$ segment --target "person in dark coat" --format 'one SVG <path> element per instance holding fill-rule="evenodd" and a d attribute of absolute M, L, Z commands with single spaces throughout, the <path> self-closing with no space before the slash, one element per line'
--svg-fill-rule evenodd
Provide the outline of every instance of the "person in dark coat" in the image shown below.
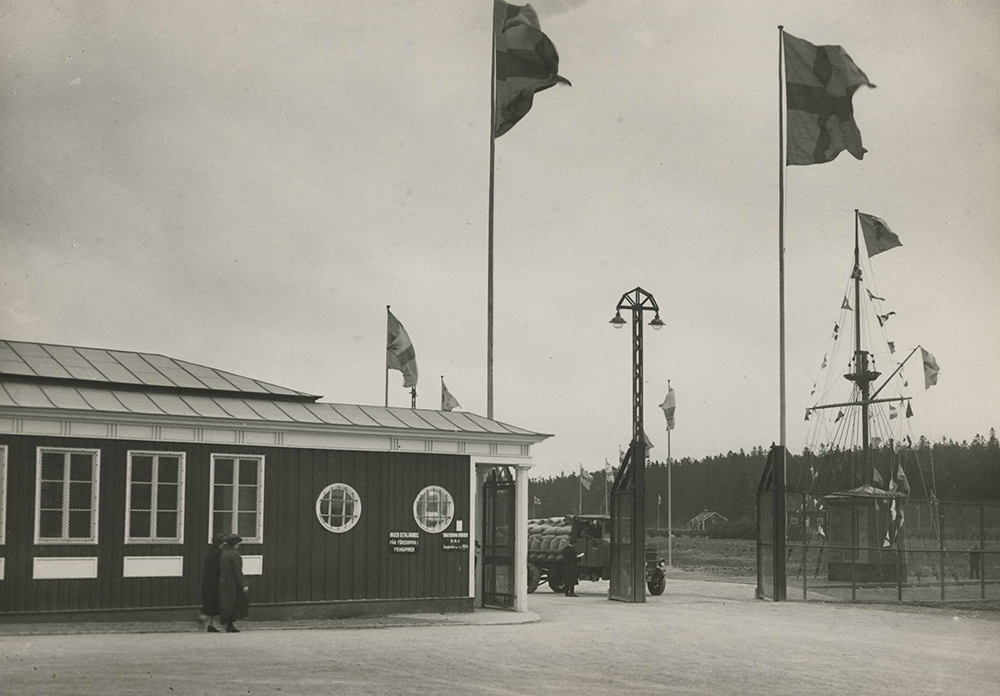
<path fill-rule="evenodd" d="M 218 585 L 220 617 L 226 624 L 226 632 L 233 633 L 240 631 L 235 627 L 234 622 L 247 616 L 248 612 L 248 602 L 247 598 L 248 586 L 242 572 L 242 558 L 236 547 L 243 540 L 238 535 L 232 534 L 225 538 L 225 542 L 221 548 L 220 563 L 220 571 Z"/>
<path fill-rule="evenodd" d="M 201 584 L 202 605 L 201 610 L 201 621 L 207 624 L 207 632 L 219 632 L 214 623 L 215 617 L 219 615 L 219 583 L 221 546 L 224 540 L 224 534 L 216 533 L 206 552 L 203 563 L 203 568 Z"/>
<path fill-rule="evenodd" d="M 575 539 L 570 538 L 566 546 L 562 549 L 561 553 L 563 560 L 563 574 L 565 589 L 565 596 L 570 597 L 578 597 L 575 593 L 575 587 L 578 582 L 578 555 L 575 546 Z"/>

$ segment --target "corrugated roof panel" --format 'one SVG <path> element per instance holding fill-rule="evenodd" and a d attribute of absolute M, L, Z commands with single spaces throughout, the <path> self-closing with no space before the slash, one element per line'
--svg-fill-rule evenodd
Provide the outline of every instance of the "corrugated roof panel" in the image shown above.
<path fill-rule="evenodd" d="M 90 367 L 89 362 L 72 347 L 68 346 L 61 346 L 45 344 L 43 348 L 64 367 Z"/>
<path fill-rule="evenodd" d="M 95 410 L 113 412 L 126 412 L 129 410 L 117 400 L 112 392 L 101 389 L 81 388 L 77 390 L 81 395 Z"/>
<path fill-rule="evenodd" d="M 12 407 L 17 405 L 4 389 L 2 384 L 0 384 L 0 406 L 10 406 Z"/>
<path fill-rule="evenodd" d="M 264 420 L 281 421 L 289 421 L 293 420 L 273 403 L 268 401 L 247 399 L 243 401 L 260 415 Z"/>
<path fill-rule="evenodd" d="M 71 387 L 51 385 L 42 385 L 41 388 L 48 398 L 56 407 L 61 408 L 85 410 L 91 410 L 90 406 L 83 398 L 76 389 Z"/>
<path fill-rule="evenodd" d="M 84 380 L 97 381 L 106 381 L 106 378 L 97 370 L 91 366 L 64 365 L 65 369 L 71 374 L 73 378 Z"/>
<path fill-rule="evenodd" d="M 301 404 L 324 422 L 336 425 L 350 425 L 351 423 L 341 415 L 328 403 L 305 403 Z"/>
<path fill-rule="evenodd" d="M 520 434 L 535 434 L 529 431 L 517 428 L 508 424 L 490 420 L 476 414 L 465 412 L 464 415 L 474 422 L 480 425 L 491 432 L 508 432 Z M 501 427 L 501 430 L 493 430 L 497 426 Z"/>
<path fill-rule="evenodd" d="M 255 380 L 256 382 L 266 390 L 271 393 L 279 395 L 299 395 L 303 393 L 282 387 L 271 383 Z"/>
<path fill-rule="evenodd" d="M 233 384 L 220 377 L 214 376 L 198 376 L 198 379 L 202 381 L 208 388 L 220 391 L 235 392 L 240 392 Z"/>
<path fill-rule="evenodd" d="M 175 386 L 173 383 L 146 361 L 138 354 L 115 351 L 110 351 L 112 355 L 144 384 L 159 386 Z"/>
<path fill-rule="evenodd" d="M 359 406 L 340 404 L 330 404 L 336 411 L 354 425 L 372 426 L 376 426 L 379 424 L 362 411 Z"/>
<path fill-rule="evenodd" d="M 163 410 L 156 406 L 147 395 L 141 392 L 120 391 L 116 390 L 112 392 L 121 403 L 130 411 L 138 413 L 163 414 Z"/>
<path fill-rule="evenodd" d="M 213 401 L 232 416 L 234 418 L 250 420 L 261 420 L 262 418 L 259 414 L 248 406 L 243 400 L 234 398 L 222 397 L 214 397 Z"/>
<path fill-rule="evenodd" d="M 81 347 L 76 349 L 83 357 L 93 364 L 96 363 L 118 363 L 107 352 L 101 349 L 85 348 Z"/>
<path fill-rule="evenodd" d="M 225 418 L 231 418 L 230 414 L 224 410 L 212 399 L 208 397 L 192 395 L 185 395 L 181 398 L 200 415 L 204 417 Z"/>
<path fill-rule="evenodd" d="M 178 367 L 165 367 L 157 367 L 165 376 L 178 386 L 183 387 L 199 389 L 204 389 L 205 385 L 199 380 L 184 370 Z"/>
<path fill-rule="evenodd" d="M 51 408 L 55 405 L 47 398 L 38 385 L 32 384 L 25 384 L 13 382 L 8 382 L 4 385 L 8 393 L 18 406 L 40 408 Z"/>
<path fill-rule="evenodd" d="M 43 377 L 64 378 L 71 378 L 71 375 L 54 359 L 50 357 L 24 356 L 25 362 L 34 370 L 36 374 Z"/>
<path fill-rule="evenodd" d="M 50 357 L 48 353 L 38 344 L 13 341 L 8 341 L 8 345 L 17 352 L 19 356 L 23 358 L 28 357 Z"/>
<path fill-rule="evenodd" d="M 403 408 L 389 407 L 388 411 L 406 425 L 404 426 L 414 429 L 424 429 L 433 430 L 436 428 L 419 416 L 420 412 L 410 409 Z"/>
<path fill-rule="evenodd" d="M 262 388 L 257 382 L 251 379 L 227 372 L 218 371 L 222 377 L 234 385 L 238 389 L 245 392 L 256 393 L 268 393 L 266 389 Z"/>
<path fill-rule="evenodd" d="M 272 402 L 279 408 L 296 422 L 311 423 L 321 423 L 321 420 L 307 409 L 301 403 L 293 402 Z"/>
<path fill-rule="evenodd" d="M 0 340 L 0 360 L 11 360 L 23 362 L 18 354 L 10 347 L 6 341 Z"/>
<path fill-rule="evenodd" d="M 426 420 L 431 425 L 437 429 L 452 432 L 460 430 L 455 424 L 442 417 L 440 412 L 424 410 L 420 410 L 419 413 L 420 417 Z"/>
<path fill-rule="evenodd" d="M 386 407 L 368 406 L 362 406 L 361 409 L 363 411 L 379 424 L 387 427 L 402 428 L 406 427 L 405 423 L 391 414 Z"/>
<path fill-rule="evenodd" d="M 460 430 L 468 432 L 483 432 L 488 430 L 491 432 L 506 432 L 494 424 L 489 428 L 479 425 L 468 418 L 463 413 L 455 412 L 440 412 L 443 417 L 456 425 Z"/>
<path fill-rule="evenodd" d="M 25 363 L 19 359 L 17 361 L 11 360 L 0 360 L 0 373 L 28 375 L 34 376 L 35 372 Z"/>
<path fill-rule="evenodd" d="M 200 365 L 181 360 L 173 360 L 176 364 L 196 377 L 200 379 L 206 377 L 217 377 L 216 371 L 210 368 Z"/>
<path fill-rule="evenodd" d="M 169 415 L 180 416 L 197 416 L 200 415 L 179 397 L 172 394 L 161 394 L 151 393 L 147 395 L 158 407 Z"/>

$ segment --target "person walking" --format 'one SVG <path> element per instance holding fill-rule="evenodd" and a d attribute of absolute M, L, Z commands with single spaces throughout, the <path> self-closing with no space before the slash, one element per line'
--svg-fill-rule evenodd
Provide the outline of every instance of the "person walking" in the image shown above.
<path fill-rule="evenodd" d="M 570 597 L 578 597 L 575 593 L 575 587 L 578 582 L 578 556 L 575 546 L 575 539 L 571 537 L 566 546 L 562 549 L 561 554 L 563 558 L 563 573 L 565 589 L 565 596 Z"/>
<path fill-rule="evenodd" d="M 220 632 L 213 623 L 220 612 L 219 603 L 219 585 L 221 546 L 224 540 L 224 535 L 216 532 L 204 556 L 201 584 L 202 603 L 200 620 L 207 625 L 207 632 Z"/>
<path fill-rule="evenodd" d="M 220 569 L 218 585 L 220 618 L 226 625 L 225 631 L 229 633 L 235 633 L 240 631 L 234 625 L 235 621 L 245 618 L 248 613 L 248 601 L 247 597 L 248 587 L 242 572 L 242 558 L 237 548 L 242 540 L 237 534 L 231 534 L 225 538 L 225 542 L 221 548 L 220 561 Z"/>

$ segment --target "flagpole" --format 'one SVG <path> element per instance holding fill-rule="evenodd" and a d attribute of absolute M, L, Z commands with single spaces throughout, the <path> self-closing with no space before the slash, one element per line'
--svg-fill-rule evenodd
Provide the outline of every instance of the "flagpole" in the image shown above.
<path fill-rule="evenodd" d="M 494 176 L 495 172 L 496 70 L 496 7 L 494 3 L 494 11 L 492 23 L 492 28 L 490 104 L 490 155 L 488 221 L 488 296 L 487 303 L 488 307 L 487 330 L 487 418 L 493 419 L 493 341 L 494 307 L 494 258 L 493 254 L 494 240 Z"/>
<path fill-rule="evenodd" d="M 578 514 L 582 514 L 582 489 L 583 491 L 582 482 L 582 462 L 580 465 L 580 470 L 578 473 L 578 492 L 579 496 L 578 507 Z"/>
<path fill-rule="evenodd" d="M 385 379 L 385 407 L 388 408 L 388 395 L 389 377 L 388 354 L 388 349 L 386 352 Z M 387 313 L 387 328 L 388 326 L 390 309 L 390 305 L 386 305 Z"/>
<path fill-rule="evenodd" d="M 671 446 L 671 431 L 668 429 L 668 521 L 668 566 L 672 568 L 672 541 L 673 537 L 672 532 L 672 469 Z M 669 380 L 668 382 L 668 390 L 669 388 Z"/>
<path fill-rule="evenodd" d="M 785 169 L 784 136 L 784 88 L 782 76 L 783 50 L 783 25 L 779 25 L 779 64 L 778 68 L 779 88 L 779 226 L 778 230 L 779 244 L 779 366 L 780 414 L 780 445 L 784 448 L 786 444 L 786 386 L 785 366 L 786 362 L 785 347 L 785 300 L 784 277 L 784 202 L 785 185 L 784 181 Z"/>

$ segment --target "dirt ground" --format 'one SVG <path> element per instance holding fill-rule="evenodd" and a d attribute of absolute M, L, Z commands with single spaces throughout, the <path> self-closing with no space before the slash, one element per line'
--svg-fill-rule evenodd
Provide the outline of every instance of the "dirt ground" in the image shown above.
<path fill-rule="evenodd" d="M 541 589 L 530 597 L 529 606 L 542 620 L 522 625 L 451 625 L 336 628 L 279 630 L 249 623 L 241 634 L 171 633 L 0 636 L 0 694 L 324 694 L 606 694 L 610 693 L 733 694 L 994 694 L 1000 679 L 1000 613 L 931 609 L 892 611 L 870 606 L 763 602 L 754 599 L 751 585 L 671 578 L 664 594 L 638 606 L 606 600 L 607 583 L 583 583 L 576 599 Z"/>

